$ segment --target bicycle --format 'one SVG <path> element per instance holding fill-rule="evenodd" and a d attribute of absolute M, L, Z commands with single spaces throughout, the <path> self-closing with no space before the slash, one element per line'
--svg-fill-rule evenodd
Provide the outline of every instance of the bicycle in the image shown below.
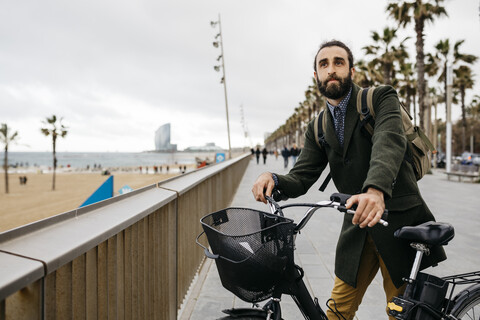
<path fill-rule="evenodd" d="M 304 272 L 302 268 L 294 263 L 293 251 L 296 237 L 319 208 L 334 208 L 343 213 L 354 214 L 354 210 L 346 209 L 345 204 L 350 195 L 334 193 L 329 200 L 316 203 L 300 203 L 281 206 L 272 198 L 267 197 L 271 213 L 245 208 L 227 208 L 207 215 L 200 220 L 204 231 L 195 240 L 203 248 L 207 258 L 215 259 L 222 285 L 242 300 L 253 304 L 253 308 L 242 308 L 223 310 L 227 316 L 220 319 L 268 319 L 278 320 L 282 319 L 280 302 L 282 294 L 287 294 L 292 297 L 305 319 L 328 320 L 317 299 L 311 296 L 303 280 Z M 395 298 L 387 305 L 390 315 L 400 320 L 471 319 L 480 320 L 480 271 L 448 276 L 441 278 L 419 271 L 422 258 L 432 246 L 448 244 L 454 237 L 454 227 L 447 223 L 435 222 L 428 222 L 415 226 L 406 226 L 396 231 L 394 235 L 399 238 L 411 241 L 411 247 L 417 251 L 409 277 L 403 279 L 407 284 L 404 294 Z M 283 210 L 292 207 L 309 207 L 298 224 L 283 215 Z M 200 237 L 205 233 L 212 252 L 199 242 Z M 471 285 L 453 296 L 456 285 Z M 328 306 L 329 299 L 327 306 L 340 320 L 345 319 L 337 310 Z M 379 222 L 384 225 L 388 225 L 386 211 Z M 268 300 L 263 307 L 259 307 L 258 302 Z"/>

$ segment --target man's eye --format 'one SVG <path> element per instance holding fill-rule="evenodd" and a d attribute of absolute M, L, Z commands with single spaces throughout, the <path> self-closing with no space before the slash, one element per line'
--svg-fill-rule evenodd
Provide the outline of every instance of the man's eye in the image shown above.
<path fill-rule="evenodd" d="M 342 61 L 338 61 L 337 60 L 336 65 L 340 65 L 338 66 L 343 65 L 343 62 Z"/>
<path fill-rule="evenodd" d="M 327 65 L 327 63 L 323 62 L 325 63 L 320 63 L 320 67 L 326 67 Z"/>

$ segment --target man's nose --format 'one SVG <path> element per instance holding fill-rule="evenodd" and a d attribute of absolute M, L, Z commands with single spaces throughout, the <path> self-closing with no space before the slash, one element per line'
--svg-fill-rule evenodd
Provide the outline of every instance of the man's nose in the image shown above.
<path fill-rule="evenodd" d="M 335 73 L 335 69 L 333 65 L 329 65 L 327 69 L 328 76 L 329 75 L 333 74 Z"/>

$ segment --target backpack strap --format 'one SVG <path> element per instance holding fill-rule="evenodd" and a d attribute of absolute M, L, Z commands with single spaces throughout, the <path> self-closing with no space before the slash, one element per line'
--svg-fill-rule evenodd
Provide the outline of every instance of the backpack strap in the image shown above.
<path fill-rule="evenodd" d="M 331 179 L 331 172 L 329 172 L 322 184 L 319 188 L 319 191 L 324 192 L 324 191 L 326 188 Z"/>
<path fill-rule="evenodd" d="M 360 89 L 357 95 L 357 111 L 359 114 L 361 123 L 361 127 L 367 131 L 370 136 L 373 136 L 374 130 L 374 126 L 375 122 L 374 120 L 375 116 L 375 112 L 373 106 L 373 94 L 375 87 L 367 88 Z"/>
<path fill-rule="evenodd" d="M 314 130 L 315 140 L 320 149 L 321 148 L 328 146 L 328 144 L 325 139 L 324 134 L 324 129 L 326 126 L 327 116 L 326 109 L 325 109 L 315 118 L 314 123 Z M 319 189 L 320 191 L 324 192 L 324 191 L 331 179 L 331 175 L 330 172 L 329 172 Z"/>
<path fill-rule="evenodd" d="M 327 117 L 325 110 L 324 110 L 315 118 L 314 123 L 314 131 L 315 141 L 319 147 L 320 148 L 322 148 L 328 146 L 328 144 L 325 139 L 324 135 L 324 131 L 323 128 L 326 127 L 326 115 Z"/>
<path fill-rule="evenodd" d="M 322 129 L 323 128 L 319 128 L 319 118 L 322 113 L 320 113 L 316 118 L 315 116 L 314 125 L 314 133 L 315 141 L 319 148 L 321 148 L 322 147 L 320 143 L 320 137 L 319 133 Z"/>

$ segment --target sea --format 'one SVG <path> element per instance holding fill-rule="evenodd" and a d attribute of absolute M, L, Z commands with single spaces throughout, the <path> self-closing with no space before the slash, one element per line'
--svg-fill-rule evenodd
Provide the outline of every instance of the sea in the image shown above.
<path fill-rule="evenodd" d="M 166 153 L 156 152 L 140 152 L 136 153 L 120 152 L 57 152 L 57 167 L 85 169 L 99 168 L 136 167 L 171 165 L 180 165 L 195 164 L 197 159 L 215 162 L 216 152 L 183 152 L 170 152 Z M 52 152 L 8 152 L 8 160 L 9 166 L 14 168 L 35 167 L 53 167 L 53 157 Z"/>

